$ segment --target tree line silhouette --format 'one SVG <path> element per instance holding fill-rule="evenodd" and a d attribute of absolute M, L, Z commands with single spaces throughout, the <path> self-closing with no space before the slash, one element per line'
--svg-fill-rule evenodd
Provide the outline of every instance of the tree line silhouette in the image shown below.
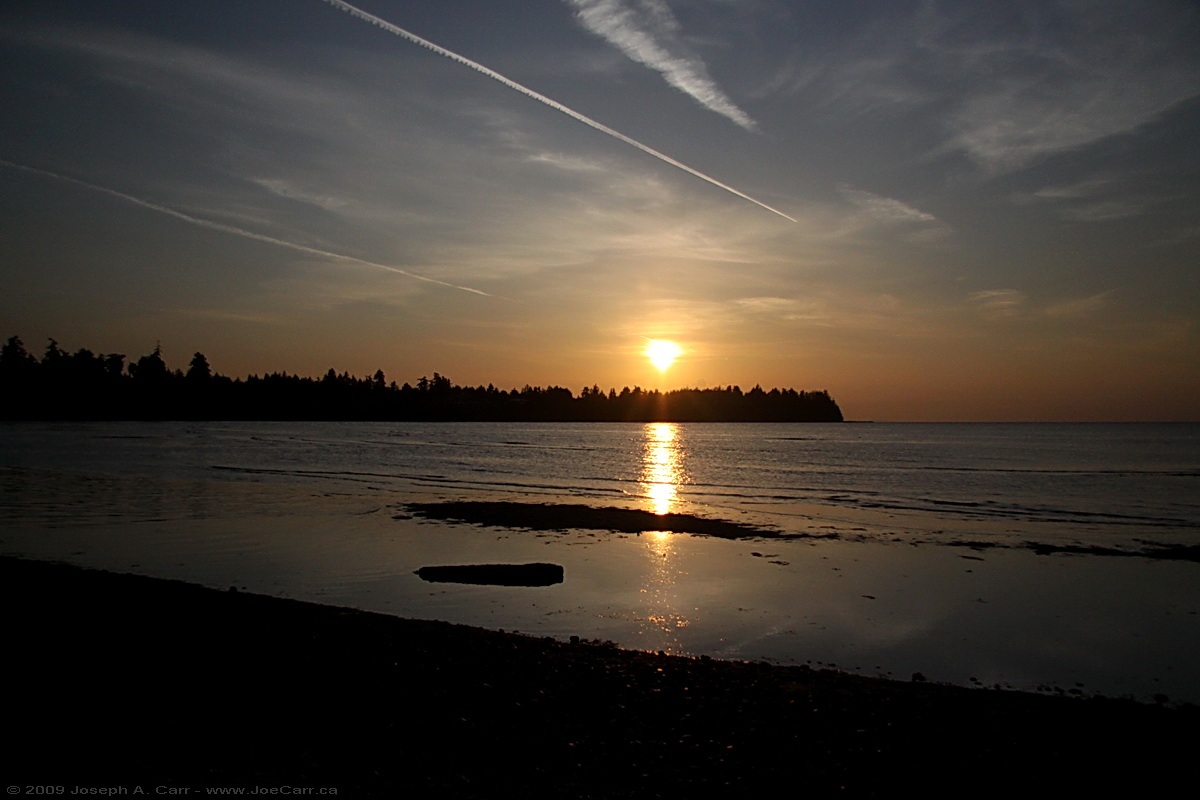
<path fill-rule="evenodd" d="M 389 382 L 381 369 L 367 379 L 331 369 L 321 378 L 275 373 L 239 379 L 214 373 L 205 355 L 195 352 L 186 371 L 167 367 L 159 345 L 152 352 L 126 364 L 125 354 L 97 354 L 84 348 L 69 354 L 52 338 L 40 360 L 28 352 L 19 336 L 10 337 L 0 350 L 0 419 L 155 419 L 519 421 L 663 421 L 822 422 L 843 420 L 840 409 L 828 392 L 754 388 L 744 393 L 737 385 L 711 389 L 646 390 L 639 387 L 603 390 L 594 384 L 577 395 L 560 386 L 500 390 L 494 386 L 458 386 L 439 373 L 419 379 L 416 384 Z"/>

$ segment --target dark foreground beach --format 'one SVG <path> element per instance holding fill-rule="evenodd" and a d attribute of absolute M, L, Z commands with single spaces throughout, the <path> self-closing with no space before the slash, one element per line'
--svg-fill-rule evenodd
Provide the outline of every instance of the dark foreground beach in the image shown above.
<path fill-rule="evenodd" d="M 1032 789 L 1163 794 L 1190 776 L 1200 713 L 1115 699 L 1046 696 L 869 678 L 829 671 L 654 655 L 595 644 L 559 642 L 64 566 L 3 557 L 0 568 L 5 603 L 6 731 L 9 742 L 3 768 L 10 795 L 32 794 L 40 787 L 61 787 L 65 796 L 99 789 L 201 795 L 229 786 L 253 793 L 399 797 L 622 797 L 748 796 L 759 791 L 801 796 L 891 796 L 907 788 L 942 796 L 1000 796 Z"/>

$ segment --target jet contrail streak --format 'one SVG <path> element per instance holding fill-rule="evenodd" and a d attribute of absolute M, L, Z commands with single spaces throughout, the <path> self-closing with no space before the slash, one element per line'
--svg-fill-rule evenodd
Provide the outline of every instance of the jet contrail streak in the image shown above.
<path fill-rule="evenodd" d="M 794 218 L 732 187 L 694 169 L 662 153 L 596 121 L 481 64 L 438 45 L 341 0 L 323 0 L 323 1 L 360 19 L 477 71 L 590 127 L 640 150 L 664 162 L 761 207 L 792 222 L 798 222 Z"/>
<path fill-rule="evenodd" d="M 118 191 L 52 172 L 0 159 L 0 165 L 68 183 L 115 197 L 137 205 L 200 227 L 278 246 L 305 253 L 376 268 L 403 275 L 410 278 L 489 297 L 494 296 L 480 290 L 442 281 L 410 272 L 399 268 L 315 248 L 249 231 L 229 225 L 191 216 L 182 212 Z"/>

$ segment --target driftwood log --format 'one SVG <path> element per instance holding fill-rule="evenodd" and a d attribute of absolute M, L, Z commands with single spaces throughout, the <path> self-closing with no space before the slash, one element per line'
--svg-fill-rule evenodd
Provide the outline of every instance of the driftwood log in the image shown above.
<path fill-rule="evenodd" d="M 564 568 L 559 565 L 539 562 L 523 564 L 493 564 L 426 566 L 416 570 L 416 574 L 424 580 L 432 582 L 444 582 L 512 586 L 547 586 L 562 583 L 564 579 Z"/>

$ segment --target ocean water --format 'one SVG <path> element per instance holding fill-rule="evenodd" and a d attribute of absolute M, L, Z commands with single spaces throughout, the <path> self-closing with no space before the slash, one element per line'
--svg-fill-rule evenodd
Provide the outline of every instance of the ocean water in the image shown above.
<path fill-rule="evenodd" d="M 0 425 L 0 551 L 383 611 L 552 636 L 610 639 L 630 648 L 819 665 L 907 679 L 914 673 L 955 684 L 1200 701 L 1200 565 L 1186 548 L 1200 547 L 1200 425 L 1180 424 L 687 424 L 119 423 Z M 754 526 L 773 535 L 734 541 L 660 531 L 620 534 L 585 527 L 543 532 L 424 520 L 408 512 L 407 503 L 454 500 L 579 504 L 726 519 Z M 560 563 L 566 580 L 552 587 L 504 587 L 425 583 L 413 573 L 423 565 L 530 561 Z"/>

